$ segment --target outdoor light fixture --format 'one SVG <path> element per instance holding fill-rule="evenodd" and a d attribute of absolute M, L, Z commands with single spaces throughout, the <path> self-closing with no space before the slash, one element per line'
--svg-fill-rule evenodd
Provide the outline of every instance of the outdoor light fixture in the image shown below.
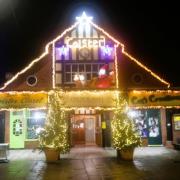
<path fill-rule="evenodd" d="M 35 119 L 39 119 L 43 117 L 44 116 L 42 112 L 35 112 L 33 116 Z"/>

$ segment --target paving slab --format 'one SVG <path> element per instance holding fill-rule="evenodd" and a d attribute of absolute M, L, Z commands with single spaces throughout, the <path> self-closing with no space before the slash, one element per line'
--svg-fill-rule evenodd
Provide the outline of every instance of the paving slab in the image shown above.
<path fill-rule="evenodd" d="M 0 180 L 22 180 L 67 180 L 71 179 L 78 180 L 86 180 L 84 179 L 93 180 L 179 180 L 180 164 L 180 151 L 163 147 L 148 147 L 136 148 L 134 156 L 134 161 L 130 162 L 116 159 L 116 150 L 110 148 L 88 147 L 78 147 L 71 149 L 70 153 L 61 156 L 60 160 L 53 163 L 46 163 L 44 153 L 37 150 L 10 150 L 8 154 L 9 163 L 0 163 Z"/>

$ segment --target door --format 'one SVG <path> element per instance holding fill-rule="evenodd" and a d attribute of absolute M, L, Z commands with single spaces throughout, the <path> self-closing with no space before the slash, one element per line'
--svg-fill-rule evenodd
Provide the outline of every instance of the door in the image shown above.
<path fill-rule="evenodd" d="M 95 141 L 95 118 L 93 117 L 87 117 L 85 120 L 85 125 L 86 129 L 85 136 L 86 144 L 96 144 Z"/>
<path fill-rule="evenodd" d="M 152 109 L 153 110 L 148 110 L 147 113 L 147 117 L 148 133 L 148 141 L 149 145 L 161 145 L 162 143 L 161 127 L 160 110 Z"/>
<path fill-rule="evenodd" d="M 5 116 L 4 112 L 0 112 L 0 143 L 4 143 L 5 135 Z"/>
<path fill-rule="evenodd" d="M 72 131 L 73 135 L 72 133 L 73 139 L 73 144 L 85 144 L 85 124 L 84 119 L 82 119 L 78 116 L 76 117 L 75 115 L 72 120 Z"/>
<path fill-rule="evenodd" d="M 25 123 L 24 118 L 25 120 L 25 115 L 24 111 L 11 111 L 10 114 L 10 148 L 24 148 L 25 132 Z"/>

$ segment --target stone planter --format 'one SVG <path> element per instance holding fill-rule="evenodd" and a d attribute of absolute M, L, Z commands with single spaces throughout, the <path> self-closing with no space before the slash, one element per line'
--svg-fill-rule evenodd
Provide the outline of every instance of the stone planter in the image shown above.
<path fill-rule="evenodd" d="M 52 148 L 44 148 L 43 150 L 45 154 L 46 158 L 46 162 L 51 162 L 56 161 L 60 159 L 60 152 Z"/>
<path fill-rule="evenodd" d="M 123 160 L 129 161 L 133 161 L 134 151 L 135 148 L 133 147 L 125 149 L 117 150 L 117 157 Z"/>

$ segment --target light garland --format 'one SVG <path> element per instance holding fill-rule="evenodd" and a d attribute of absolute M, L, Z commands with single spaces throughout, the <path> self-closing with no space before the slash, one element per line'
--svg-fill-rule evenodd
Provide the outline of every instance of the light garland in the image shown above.
<path fill-rule="evenodd" d="M 149 93 L 162 93 L 175 94 L 179 94 L 180 93 L 180 89 L 179 91 L 177 90 L 153 90 L 155 91 L 149 90 L 132 90 L 134 91 L 130 91 L 130 94 L 132 92 L 136 94 Z"/>
<path fill-rule="evenodd" d="M 116 82 L 116 88 L 119 89 L 119 83 L 118 72 L 118 68 L 117 55 L 117 49 L 118 45 L 115 45 L 115 68 Z"/>
<path fill-rule="evenodd" d="M 54 90 L 55 86 L 55 80 L 56 82 L 55 77 L 55 43 L 53 43 L 52 48 L 53 51 L 52 56 L 53 63 L 52 64 L 52 72 L 53 70 L 52 75 L 52 86 Z"/>
<path fill-rule="evenodd" d="M 7 91 L 3 92 L 0 92 L 0 94 L 34 94 L 43 93 L 48 95 L 48 92 L 46 91 Z"/>
<path fill-rule="evenodd" d="M 138 65 L 148 72 L 154 77 L 163 83 L 167 85 L 168 89 L 170 87 L 170 83 L 161 78 L 159 77 L 161 76 L 159 76 L 152 71 L 146 66 L 144 65 L 138 60 L 133 57 L 128 53 L 124 50 L 124 46 L 122 49 L 122 53 L 129 57 L 131 61 L 132 60 L 133 61 Z"/>
<path fill-rule="evenodd" d="M 55 45 L 53 44 L 65 35 L 65 34 L 69 32 L 77 26 L 77 25 L 81 23 L 79 21 L 75 23 L 69 28 L 68 28 L 62 33 L 54 39 L 48 43 L 45 47 L 45 52 L 42 53 L 39 57 L 35 59 L 27 66 L 22 70 L 19 72 L 4 84 L 5 85 L 0 88 L 0 90 L 6 89 L 5 88 L 22 74 L 32 67 L 33 65 L 44 57 L 48 54 L 49 54 L 49 49 L 50 45 Z M 99 27 L 99 26 L 95 24 L 89 19 L 89 21 L 88 21 L 92 26 L 96 28 L 103 33 L 108 37 L 113 40 L 116 44 L 117 46 L 120 45 L 121 45 L 122 49 L 122 53 L 126 55 L 127 56 L 138 65 L 144 69 L 157 79 L 168 86 L 168 88 L 170 87 L 170 83 L 161 78 L 156 74 L 149 69 L 149 68 L 145 66 L 139 61 L 133 57 L 125 51 L 125 45 L 120 42 L 113 37 L 103 29 Z M 55 70 L 54 60 L 53 61 L 53 71 L 52 76 L 54 76 Z M 56 77 L 52 77 L 53 81 L 53 88 L 55 88 L 55 82 L 54 78 Z M 56 59 L 54 58 L 55 54 L 53 49 L 53 59 Z M 118 87 L 118 82 L 117 85 Z"/>
<path fill-rule="evenodd" d="M 79 23 L 78 22 L 74 23 L 70 28 L 68 28 L 62 33 L 54 39 L 48 43 L 47 44 L 45 47 L 45 52 L 42 53 L 39 57 L 35 59 L 27 66 L 22 70 L 20 71 L 9 80 L 4 84 L 5 85 L 1 87 L 0 90 L 3 90 L 4 89 L 11 83 L 16 79 L 22 74 L 32 67 L 35 63 L 39 61 L 44 57 L 49 54 L 49 49 L 50 45 L 51 45 L 61 38 L 62 37 L 67 33 L 76 27 Z"/>
<path fill-rule="evenodd" d="M 136 109 L 174 109 L 172 108 L 176 109 L 180 109 L 180 106 L 129 106 L 129 108 Z"/>
<path fill-rule="evenodd" d="M 44 107 L 32 108 L 1 108 L 0 111 L 19 111 L 28 109 L 31 110 L 46 110 L 47 108 L 45 105 Z"/>

